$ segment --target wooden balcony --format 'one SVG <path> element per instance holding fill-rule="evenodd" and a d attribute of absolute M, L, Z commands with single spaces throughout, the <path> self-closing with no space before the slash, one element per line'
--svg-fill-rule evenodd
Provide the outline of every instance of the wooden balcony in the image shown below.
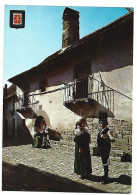
<path fill-rule="evenodd" d="M 26 118 L 36 118 L 37 115 L 36 114 L 39 108 L 39 101 L 35 101 L 37 100 L 32 96 L 28 96 L 28 94 L 26 94 L 18 96 L 18 100 L 15 105 L 15 110 L 20 113 Z"/>

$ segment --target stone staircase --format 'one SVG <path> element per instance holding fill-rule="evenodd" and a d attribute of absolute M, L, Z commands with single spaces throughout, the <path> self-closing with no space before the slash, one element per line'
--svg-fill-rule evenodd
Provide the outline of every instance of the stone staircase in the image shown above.
<path fill-rule="evenodd" d="M 70 153 L 74 155 L 75 153 L 75 143 L 71 141 L 70 143 L 70 141 L 66 141 L 62 140 L 58 141 L 50 140 L 51 146 L 55 146 L 58 152 L 61 150 L 64 150 L 65 153 Z M 120 150 L 111 150 L 110 157 L 110 159 L 112 159 L 118 162 L 122 161 L 121 160 L 121 156 L 123 155 L 123 152 Z M 90 148 L 91 156 L 92 158 L 93 152 L 93 148 L 92 144 L 90 144 Z"/>

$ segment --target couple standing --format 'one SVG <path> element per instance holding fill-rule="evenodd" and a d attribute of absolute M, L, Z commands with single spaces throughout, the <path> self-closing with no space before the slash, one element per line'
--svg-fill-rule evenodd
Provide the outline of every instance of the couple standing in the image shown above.
<path fill-rule="evenodd" d="M 79 122 L 76 123 L 76 127 L 74 131 L 75 137 L 74 139 L 75 143 L 75 152 L 74 171 L 75 173 L 80 176 L 81 179 L 84 179 L 89 178 L 92 172 L 91 158 L 90 153 L 89 142 L 90 144 L 90 136 L 88 132 L 88 128 L 87 126 L 86 119 L 80 119 Z M 106 120 L 102 120 L 101 122 L 100 120 L 101 127 L 100 131 L 97 136 L 97 141 L 98 147 L 100 154 L 102 162 L 102 164 L 104 168 L 104 176 L 101 178 L 103 179 L 102 182 L 104 184 L 108 183 L 108 174 L 109 156 L 111 148 L 111 142 L 115 140 L 114 139 L 108 127 L 107 128 L 108 123 Z"/>

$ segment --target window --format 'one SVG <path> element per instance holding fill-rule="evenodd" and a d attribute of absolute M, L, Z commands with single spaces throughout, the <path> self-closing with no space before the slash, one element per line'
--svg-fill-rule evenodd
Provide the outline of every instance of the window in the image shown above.
<path fill-rule="evenodd" d="M 39 109 L 42 109 L 42 105 L 39 105 Z"/>
<path fill-rule="evenodd" d="M 79 64 L 77 64 L 74 68 L 74 79 L 79 79 L 85 75 L 90 75 L 91 73 L 91 68 L 90 61 L 87 61 L 83 62 Z"/>
<path fill-rule="evenodd" d="M 39 88 L 41 91 L 42 92 L 46 91 L 47 81 L 47 79 L 43 78 L 42 78 L 39 83 Z"/>
<path fill-rule="evenodd" d="M 88 75 L 90 75 L 91 74 L 90 61 L 86 61 L 84 62 L 79 64 L 74 67 L 74 79 L 76 79 L 76 85 L 75 98 L 77 99 L 84 98 L 88 98 Z"/>

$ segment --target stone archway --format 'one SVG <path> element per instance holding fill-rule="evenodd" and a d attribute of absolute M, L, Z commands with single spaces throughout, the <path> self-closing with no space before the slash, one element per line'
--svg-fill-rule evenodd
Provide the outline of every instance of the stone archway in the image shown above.
<path fill-rule="evenodd" d="M 50 128 L 49 131 L 49 139 L 52 140 L 60 141 L 60 139 L 63 139 L 61 134 L 57 131 L 53 129 Z M 44 110 L 39 110 L 37 114 L 36 112 L 37 116 L 38 118 L 39 116 L 39 119 L 43 117 L 44 117 L 44 118 L 46 121 L 47 127 L 50 127 L 51 125 L 50 123 L 50 119 L 47 114 Z"/>
<path fill-rule="evenodd" d="M 36 112 L 37 116 L 43 116 L 45 118 L 48 128 L 50 125 L 50 121 L 49 117 L 45 111 L 43 110 L 39 110 L 37 114 Z"/>

